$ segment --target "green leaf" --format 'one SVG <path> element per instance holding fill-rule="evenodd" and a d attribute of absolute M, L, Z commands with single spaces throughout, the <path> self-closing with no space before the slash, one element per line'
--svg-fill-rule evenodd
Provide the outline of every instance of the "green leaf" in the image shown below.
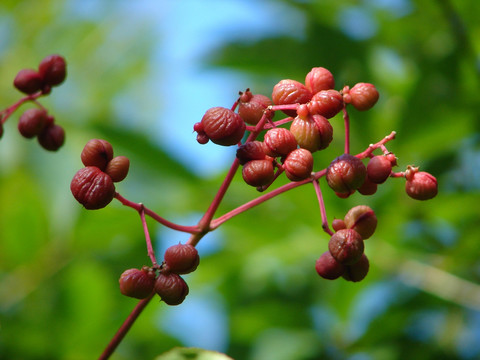
<path fill-rule="evenodd" d="M 202 349 L 198 348 L 175 348 L 157 357 L 156 360 L 233 360 L 224 354 L 217 352 Z"/>

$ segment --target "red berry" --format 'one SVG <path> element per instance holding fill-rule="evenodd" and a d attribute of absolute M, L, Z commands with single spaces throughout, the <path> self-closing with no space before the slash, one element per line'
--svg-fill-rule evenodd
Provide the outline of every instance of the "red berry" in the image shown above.
<path fill-rule="evenodd" d="M 269 156 L 276 157 L 281 156 L 285 156 L 293 150 L 297 148 L 297 143 L 294 136 L 288 129 L 284 128 L 274 128 L 267 131 L 264 137 L 265 150 Z"/>
<path fill-rule="evenodd" d="M 314 67 L 306 76 L 305 80 L 305 84 L 308 90 L 313 94 L 323 90 L 333 89 L 335 87 L 335 83 L 334 78 L 332 74 L 328 69 L 321 67 Z"/>
<path fill-rule="evenodd" d="M 242 176 L 244 180 L 248 185 L 256 187 L 260 187 L 268 184 L 273 181 L 274 177 L 274 168 L 271 160 L 251 160 L 244 165 L 242 169 Z"/>
<path fill-rule="evenodd" d="M 367 175 L 369 180 L 377 184 L 381 184 L 387 180 L 391 173 L 392 167 L 391 161 L 384 155 L 375 156 L 370 159 L 367 165 Z"/>
<path fill-rule="evenodd" d="M 405 172 L 405 176 L 407 181 L 405 187 L 407 195 L 414 199 L 419 200 L 426 200 L 434 198 L 438 192 L 438 184 L 436 178 L 432 175 L 430 173 L 418 171 L 418 168 L 409 166 Z"/>
<path fill-rule="evenodd" d="M 282 80 L 274 86 L 272 94 L 272 100 L 275 105 L 302 104 L 304 104 L 311 100 L 313 94 L 308 90 L 306 86 L 295 80 L 285 79 L 287 80 Z M 286 110 L 283 112 L 292 117 L 297 115 L 295 110 Z"/>
<path fill-rule="evenodd" d="M 169 305 L 178 305 L 182 303 L 188 294 L 189 290 L 188 286 L 182 277 L 174 273 L 160 273 L 157 278 L 155 284 L 155 291 L 160 297 L 162 301 Z"/>
<path fill-rule="evenodd" d="M 47 122 L 47 114 L 46 110 L 39 108 L 33 108 L 27 110 L 20 116 L 18 124 L 18 129 L 22 136 L 27 138 L 31 138 L 38 135 L 44 128 Z"/>
<path fill-rule="evenodd" d="M 129 169 L 129 165 L 130 163 L 128 158 L 124 156 L 117 156 L 108 162 L 105 171 L 105 173 L 111 177 L 113 182 L 119 182 L 123 180 L 127 176 Z"/>
<path fill-rule="evenodd" d="M 328 246 L 331 254 L 335 259 L 342 264 L 347 265 L 353 264 L 359 260 L 364 251 L 364 243 L 361 236 L 353 229 L 341 229 L 334 233 L 330 239 Z"/>
<path fill-rule="evenodd" d="M 81 155 L 81 159 L 82 163 L 86 166 L 95 166 L 103 171 L 106 169 L 107 165 L 113 158 L 113 150 L 112 146 L 108 141 L 101 139 L 92 139 L 87 142 L 82 151 Z"/>
<path fill-rule="evenodd" d="M 347 228 L 345 223 L 344 220 L 340 219 L 334 219 L 332 222 L 332 228 L 336 231 Z"/>
<path fill-rule="evenodd" d="M 180 274 L 186 274 L 194 271 L 197 267 L 200 261 L 197 249 L 193 246 L 188 244 L 178 244 L 169 247 L 166 251 L 164 255 L 164 260 L 167 266 L 168 270 L 173 273 Z"/>
<path fill-rule="evenodd" d="M 264 143 L 260 141 L 249 141 L 239 146 L 236 152 L 236 156 L 241 164 L 243 165 L 251 160 L 264 160 L 266 156 Z"/>
<path fill-rule="evenodd" d="M 343 108 L 343 96 L 337 91 L 332 89 L 330 90 L 324 90 L 320 91 L 313 95 L 312 100 L 307 104 L 311 114 L 316 114 L 324 116 L 328 119 L 334 116 L 340 112 Z"/>
<path fill-rule="evenodd" d="M 114 197 L 115 193 L 115 187 L 111 178 L 105 173 L 95 166 L 88 166 L 79 170 L 74 176 L 70 184 L 71 191 L 76 200 L 80 203 L 87 209 L 100 209 L 108 205 Z"/>
<path fill-rule="evenodd" d="M 314 159 L 310 151 L 302 148 L 294 150 L 288 154 L 283 164 L 285 171 L 286 176 L 292 181 L 300 181 L 310 177 L 313 169 L 313 163 Z"/>
<path fill-rule="evenodd" d="M 50 86 L 55 86 L 61 84 L 65 80 L 66 76 L 66 64 L 65 60 L 62 56 L 58 55 L 50 55 L 45 58 L 40 62 L 39 67 L 39 72 L 43 78 L 45 83 Z"/>
<path fill-rule="evenodd" d="M 369 269 L 369 262 L 367 256 L 363 253 L 359 260 L 355 263 L 351 265 L 347 265 L 344 272 L 342 276 L 345 280 L 354 282 L 358 282 L 364 279 L 368 273 Z"/>
<path fill-rule="evenodd" d="M 363 182 L 362 186 L 357 189 L 360 194 L 365 195 L 372 195 L 376 193 L 378 186 L 377 184 L 373 182 L 366 176 L 365 179 L 364 184 Z"/>
<path fill-rule="evenodd" d="M 37 138 L 40 145 L 45 149 L 51 151 L 56 151 L 64 144 L 65 138 L 65 134 L 64 129 L 60 126 L 55 124 L 51 124 L 44 127 L 42 131 L 38 134 Z"/>
<path fill-rule="evenodd" d="M 226 146 L 235 145 L 240 142 L 245 132 L 246 126 L 242 118 L 236 113 L 229 109 L 221 107 L 213 107 L 206 112 L 201 121 L 204 133 L 206 134 L 211 141 L 219 145 Z"/>
<path fill-rule="evenodd" d="M 377 218 L 374 211 L 369 207 L 365 205 L 359 205 L 350 209 L 345 216 L 344 220 L 347 228 L 352 229 L 359 233 L 363 240 L 365 240 L 371 237 L 375 231 L 377 224 Z"/>
<path fill-rule="evenodd" d="M 349 154 L 343 154 L 332 161 L 330 165 L 328 166 L 326 174 L 326 179 L 329 186 L 337 193 L 347 196 L 356 190 L 364 183 L 366 175 L 366 168 L 361 160 L 354 156 Z"/>
<path fill-rule="evenodd" d="M 20 91 L 26 94 L 32 94 L 36 92 L 41 90 L 44 84 L 42 75 L 36 71 L 32 69 L 23 69 L 18 72 L 15 78 L 13 83 L 16 88 Z"/>
<path fill-rule="evenodd" d="M 259 94 L 252 94 L 247 88 L 247 91 L 241 95 L 238 107 L 238 113 L 245 122 L 252 125 L 256 125 L 262 117 L 266 108 L 272 104 L 272 102 L 267 96 Z"/>
<path fill-rule="evenodd" d="M 371 108 L 375 105 L 379 98 L 379 94 L 376 88 L 373 84 L 367 83 L 356 83 L 347 93 L 348 97 L 345 97 L 345 100 L 349 99 L 351 104 L 358 110 L 363 111 L 367 110 Z"/>
<path fill-rule="evenodd" d="M 344 273 L 345 269 L 345 265 L 340 263 L 333 257 L 329 251 L 324 252 L 316 262 L 315 267 L 317 272 L 321 277 L 326 279 L 333 280 L 339 278 Z"/>
<path fill-rule="evenodd" d="M 149 296 L 152 292 L 154 288 L 155 282 L 155 273 L 146 269 L 141 270 L 133 268 L 127 270 L 122 273 L 119 279 L 120 290 L 122 294 L 131 297 L 139 299 L 143 299 Z"/>
<path fill-rule="evenodd" d="M 328 120 L 324 117 L 320 115 L 310 115 L 305 118 L 298 116 L 295 118 L 290 127 L 290 131 L 294 136 L 299 146 L 312 152 L 313 152 L 327 148 L 333 138 L 333 128 Z"/>

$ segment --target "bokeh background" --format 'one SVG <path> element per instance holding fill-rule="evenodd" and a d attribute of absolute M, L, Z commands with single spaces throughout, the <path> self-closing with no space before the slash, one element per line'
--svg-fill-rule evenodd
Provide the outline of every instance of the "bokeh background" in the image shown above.
<path fill-rule="evenodd" d="M 20 111 L 7 122 L 0 144 L 0 359 L 95 359 L 137 302 L 118 293 L 118 277 L 125 269 L 149 264 L 139 215 L 115 201 L 103 210 L 85 211 L 72 197 L 69 188 L 71 177 L 82 166 L 79 154 L 90 138 L 103 138 L 111 142 L 117 155 L 127 155 L 131 161 L 130 174 L 116 189 L 131 201 L 142 202 L 169 220 L 193 226 L 207 208 L 233 158 L 235 149 L 197 144 L 191 128 L 211 106 L 230 106 L 244 88 L 267 95 L 278 81 L 287 77 L 301 81 L 313 66 L 324 66 L 334 74 L 338 89 L 359 82 L 374 82 L 382 95 L 377 105 L 368 112 L 351 111 L 353 152 L 359 152 L 396 129 L 398 138 L 387 146 L 398 156 L 399 171 L 411 163 L 437 176 L 440 193 L 433 201 L 419 202 L 406 197 L 403 179 L 391 179 L 371 198 L 356 194 L 345 200 L 339 199 L 321 181 L 329 219 L 341 217 L 353 206 L 364 203 L 374 209 L 380 222 L 375 236 L 365 245 L 371 265 L 369 276 L 360 283 L 321 280 L 314 271 L 314 262 L 327 248 L 328 236 L 322 231 L 318 203 L 311 185 L 293 190 L 232 219 L 200 242 L 201 264 L 195 273 L 185 276 L 191 291 L 183 305 L 169 308 L 155 299 L 145 310 L 111 359 L 150 359 L 176 346 L 195 346 L 223 352 L 238 360 L 346 359 L 351 360 L 440 359 L 480 359 L 480 135 L 479 102 L 480 4 L 477 0 L 378 0 L 340 1 L 277 0 L 133 1 L 55 0 L 35 1 L 1 0 L 0 5 L 0 108 L 8 107 L 22 96 L 11 84 L 20 68 L 35 68 L 42 57 L 57 52 L 67 58 L 68 80 L 41 101 L 66 130 L 66 144 L 57 153 L 47 153 L 33 140 L 22 139 L 15 127 Z M 257 196 L 237 175 L 220 208 L 219 215 Z M 341 115 L 332 119 L 336 137 L 330 148 L 315 155 L 316 169 L 322 168 L 343 151 Z M 159 258 L 165 248 L 188 238 L 147 220 Z"/>

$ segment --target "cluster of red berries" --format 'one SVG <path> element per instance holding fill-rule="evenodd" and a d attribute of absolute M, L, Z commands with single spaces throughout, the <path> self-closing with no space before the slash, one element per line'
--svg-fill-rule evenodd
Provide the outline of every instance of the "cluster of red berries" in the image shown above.
<path fill-rule="evenodd" d="M 129 168 L 129 159 L 124 156 L 113 156 L 113 149 L 111 145 L 108 141 L 99 139 L 93 139 L 88 141 L 81 153 L 81 160 L 85 167 L 77 171 L 72 180 L 70 185 L 71 191 L 76 200 L 80 203 L 87 209 L 100 209 L 108 205 L 112 200 L 116 194 L 114 183 L 122 181 L 127 176 Z"/>
<path fill-rule="evenodd" d="M 143 299 L 151 295 L 153 291 L 160 296 L 161 300 L 170 305 L 177 305 L 181 304 L 189 293 L 188 285 L 180 275 L 191 273 L 196 269 L 199 263 L 199 257 L 198 252 L 194 246 L 187 244 L 178 244 L 168 248 L 165 252 L 163 264 L 159 267 L 142 267 L 142 269 L 129 269 L 123 272 L 119 280 L 120 290 L 123 295 L 139 299 Z M 158 269 L 158 275 L 155 273 Z"/>

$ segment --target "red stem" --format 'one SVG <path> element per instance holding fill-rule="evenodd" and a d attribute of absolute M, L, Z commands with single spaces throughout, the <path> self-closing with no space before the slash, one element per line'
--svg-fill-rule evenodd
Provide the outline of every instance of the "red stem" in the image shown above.
<path fill-rule="evenodd" d="M 145 209 L 142 203 L 139 213 L 144 231 L 148 255 L 152 261 L 152 265 L 157 265 L 157 263 L 150 237 L 145 217 Z"/>
<path fill-rule="evenodd" d="M 346 104 L 344 102 L 343 109 L 343 114 L 345 130 L 345 146 L 344 150 L 345 154 L 349 154 L 350 152 L 350 133 L 349 120 L 349 116 L 346 108 Z"/>
<path fill-rule="evenodd" d="M 324 231 L 330 235 L 333 235 L 333 233 L 330 229 L 328 224 L 328 220 L 326 215 L 326 211 L 324 202 L 320 186 L 319 185 L 318 179 L 314 179 L 313 183 L 318 200 L 319 204 L 322 222 L 322 227 Z"/>
<path fill-rule="evenodd" d="M 32 94 L 22 98 L 15 103 L 9 107 L 0 112 L 0 119 L 2 124 L 4 124 L 11 115 L 23 104 L 28 101 L 33 101 L 38 105 L 43 108 L 44 107 L 35 101 L 35 100 L 44 94 L 41 92 L 37 92 L 39 93 Z"/>

